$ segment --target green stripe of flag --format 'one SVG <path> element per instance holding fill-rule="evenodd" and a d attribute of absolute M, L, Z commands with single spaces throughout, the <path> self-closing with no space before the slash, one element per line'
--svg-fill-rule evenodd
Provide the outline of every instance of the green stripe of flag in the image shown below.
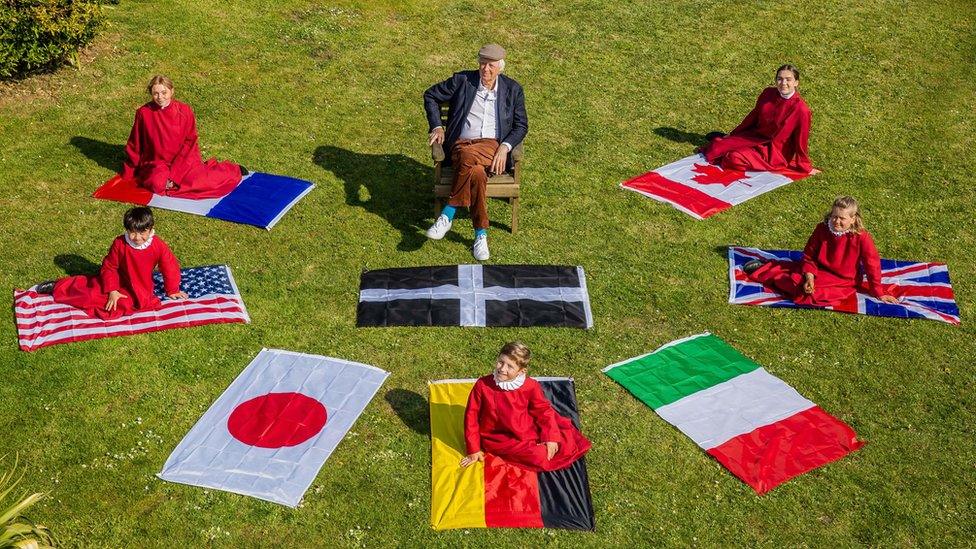
<path fill-rule="evenodd" d="M 648 354 L 607 367 L 604 372 L 646 404 L 655 409 L 674 402 L 699 391 L 757 369 L 759 365 L 743 355 L 718 337 L 707 332 L 667 344 Z"/>

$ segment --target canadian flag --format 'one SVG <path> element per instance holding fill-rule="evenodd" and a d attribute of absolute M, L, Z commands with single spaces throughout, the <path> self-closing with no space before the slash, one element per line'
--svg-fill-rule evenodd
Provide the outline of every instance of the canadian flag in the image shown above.
<path fill-rule="evenodd" d="M 295 508 L 322 466 L 368 404 L 389 374 L 373 366 L 327 357 L 264 348 L 214 403 L 172 452 L 158 475 L 163 480 L 235 492 Z"/>
<path fill-rule="evenodd" d="M 698 219 L 704 219 L 754 197 L 807 176 L 797 172 L 773 173 L 775 172 L 725 170 L 706 161 L 703 155 L 695 154 L 621 183 L 621 187 L 666 203 Z"/>

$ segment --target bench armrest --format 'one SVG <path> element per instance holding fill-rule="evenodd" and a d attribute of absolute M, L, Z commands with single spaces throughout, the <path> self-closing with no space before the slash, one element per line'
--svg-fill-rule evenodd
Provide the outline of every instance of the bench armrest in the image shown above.
<path fill-rule="evenodd" d="M 433 162 L 441 162 L 445 160 L 445 154 L 444 149 L 442 144 L 435 143 L 431 145 L 431 154 Z"/>
<path fill-rule="evenodd" d="M 516 147 L 514 147 L 510 153 L 513 163 L 517 163 L 521 161 L 524 153 L 523 148 L 523 144 L 519 143 Z"/>

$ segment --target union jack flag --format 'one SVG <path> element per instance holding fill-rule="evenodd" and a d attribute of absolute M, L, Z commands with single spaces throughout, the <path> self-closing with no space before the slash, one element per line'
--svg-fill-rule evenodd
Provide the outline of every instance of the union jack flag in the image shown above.
<path fill-rule="evenodd" d="M 947 266 L 942 263 L 915 262 L 881 259 L 882 284 L 893 285 L 892 294 L 901 300 L 896 304 L 888 304 L 859 291 L 840 304 L 826 309 L 849 313 L 886 317 L 931 319 L 956 325 L 960 323 L 959 309 L 954 297 Z M 749 279 L 742 268 L 745 263 L 753 259 L 801 261 L 802 251 L 769 250 L 741 247 L 728 247 L 730 288 L 729 303 L 744 305 L 795 308 L 803 308 L 770 288 Z"/>
<path fill-rule="evenodd" d="M 163 300 L 160 309 L 136 312 L 131 315 L 108 321 L 87 316 L 82 310 L 67 305 L 56 303 L 51 295 L 36 293 L 36 286 L 26 290 L 14 290 L 14 308 L 20 349 L 32 351 L 45 346 L 71 342 L 217 323 L 251 322 L 228 265 L 214 265 L 181 269 L 181 289 L 190 296 L 185 300 L 170 300 L 164 296 L 161 273 L 154 273 L 155 293 Z"/>

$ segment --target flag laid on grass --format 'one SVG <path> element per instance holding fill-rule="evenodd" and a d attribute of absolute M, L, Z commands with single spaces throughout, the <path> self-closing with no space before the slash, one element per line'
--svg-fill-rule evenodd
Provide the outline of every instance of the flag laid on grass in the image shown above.
<path fill-rule="evenodd" d="M 583 267 L 573 266 L 498 265 L 462 265 L 450 266 L 382 269 L 362 273 L 357 320 L 357 326 L 544 326 L 590 328 L 593 324 Z"/>
<path fill-rule="evenodd" d="M 159 309 L 138 312 L 112 320 L 104 320 L 88 316 L 82 310 L 55 302 L 50 294 L 38 294 L 34 288 L 14 291 L 14 309 L 20 348 L 26 352 L 50 345 L 218 323 L 249 323 L 250 319 L 229 268 L 225 264 L 181 269 L 181 290 L 190 295 L 188 300 L 169 300 L 164 293 L 162 275 L 158 272 L 154 273 L 155 293 L 163 302 Z"/>
<path fill-rule="evenodd" d="M 892 294 L 902 300 L 896 304 L 885 303 L 860 291 L 838 305 L 827 309 L 842 312 L 884 317 L 932 319 L 956 325 L 960 324 L 960 315 L 951 284 L 947 266 L 941 263 L 914 262 L 881 259 L 882 284 L 893 285 Z M 771 289 L 749 279 L 743 271 L 744 264 L 753 259 L 785 260 L 798 261 L 802 259 L 802 251 L 769 250 L 741 247 L 728 247 L 730 292 L 729 302 L 735 304 L 789 308 L 813 308 L 800 306 Z"/>
<path fill-rule="evenodd" d="M 827 413 L 782 381 L 717 337 L 707 332 L 671 342 L 650 353 L 608 366 L 603 371 L 682 432 L 759 494 L 763 494 L 789 479 L 836 460 L 863 446 L 849 426 Z"/>
<path fill-rule="evenodd" d="M 539 528 L 544 527 L 583 530 L 593 530 L 595 526 L 585 458 L 581 458 L 568 468 L 558 471 L 536 473 L 506 463 L 496 456 L 486 455 L 485 462 L 478 462 L 466 468 L 460 467 L 459 462 L 465 455 L 464 414 L 468 398 L 476 379 L 435 381 L 429 384 L 432 457 L 432 483 L 431 524 L 437 530 L 460 528 Z M 580 427 L 573 380 L 568 378 L 536 378 L 556 412 L 572 420 L 576 427 Z"/>
<path fill-rule="evenodd" d="M 192 428 L 170 455 L 158 476 L 163 480 L 239 493 L 295 508 L 324 463 L 352 426 L 389 374 L 373 366 L 327 357 L 280 350 L 263 349 Z"/>
<path fill-rule="evenodd" d="M 158 195 L 138 186 L 131 180 L 124 180 L 116 174 L 94 192 L 95 198 L 143 205 L 193 214 L 270 229 L 306 194 L 315 187 L 311 182 L 278 175 L 256 172 L 245 176 L 237 187 L 222 198 L 190 199 Z"/>
<path fill-rule="evenodd" d="M 808 176 L 798 172 L 745 172 L 725 169 L 707 162 L 702 154 L 695 154 L 621 183 L 622 188 L 637 192 L 658 201 L 666 203 L 698 219 L 704 219 L 754 197 Z"/>

